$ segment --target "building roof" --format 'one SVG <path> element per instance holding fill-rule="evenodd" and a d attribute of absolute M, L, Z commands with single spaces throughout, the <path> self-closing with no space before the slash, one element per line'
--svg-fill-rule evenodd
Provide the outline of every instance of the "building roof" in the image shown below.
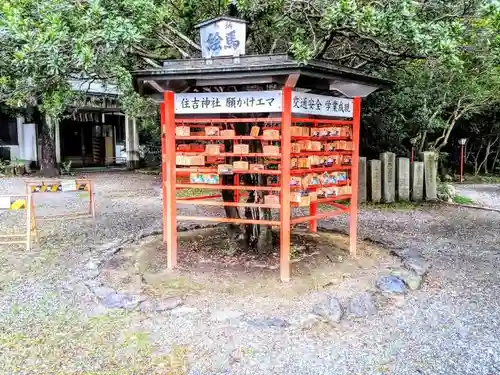
<path fill-rule="evenodd" d="M 320 93 L 338 92 L 347 97 L 359 96 L 364 97 L 381 88 L 390 88 L 394 82 L 369 75 L 359 70 L 334 64 L 326 60 L 315 59 L 304 62 L 296 60 L 286 54 L 275 54 L 273 55 L 255 55 L 235 57 L 221 57 L 209 59 L 202 58 L 164 61 L 161 68 L 143 70 L 132 72 L 138 89 L 142 94 L 156 97 L 164 91 L 169 90 L 176 92 L 188 92 L 195 88 L 214 86 L 234 86 L 268 84 L 276 84 L 282 86 L 290 86 L 298 90 Z"/>
<path fill-rule="evenodd" d="M 197 29 L 207 25 L 220 21 L 225 21 L 241 23 L 247 23 L 247 21 L 245 20 L 232 17 L 225 16 L 221 16 L 211 19 L 205 21 L 194 26 Z"/>

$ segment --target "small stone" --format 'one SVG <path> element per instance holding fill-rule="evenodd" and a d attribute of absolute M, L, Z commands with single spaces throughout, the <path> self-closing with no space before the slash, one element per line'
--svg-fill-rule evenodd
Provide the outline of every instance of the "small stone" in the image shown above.
<path fill-rule="evenodd" d="M 160 312 L 172 310 L 179 306 L 183 303 L 182 299 L 178 297 L 170 297 L 164 300 L 155 302 L 151 301 L 146 301 L 142 302 L 140 306 L 140 310 L 145 313 Z"/>
<path fill-rule="evenodd" d="M 301 325 L 302 329 L 310 329 L 314 327 L 320 320 L 319 316 L 315 314 L 310 314 L 300 322 L 300 327 Z"/>
<path fill-rule="evenodd" d="M 98 265 L 94 262 L 92 261 L 90 261 L 85 265 L 86 269 L 91 270 L 96 270 L 98 269 Z"/>
<path fill-rule="evenodd" d="M 185 306 L 181 306 L 171 310 L 171 314 L 172 316 L 176 316 L 178 317 L 186 315 L 191 314 L 198 312 L 198 309 L 196 308 Z"/>
<path fill-rule="evenodd" d="M 423 278 L 412 271 L 401 269 L 397 269 L 399 270 L 394 270 L 392 271 L 392 275 L 396 276 L 402 280 L 410 290 L 418 290 L 422 284 Z"/>
<path fill-rule="evenodd" d="M 428 264 L 423 258 L 419 257 L 415 257 L 411 256 L 413 257 L 405 257 L 403 263 L 404 267 L 414 272 L 418 275 L 421 276 L 425 276 L 427 273 L 429 269 L 429 265 Z"/>
<path fill-rule="evenodd" d="M 93 291 L 96 288 L 98 288 L 102 286 L 103 285 L 101 281 L 94 279 L 90 280 L 86 280 L 85 282 L 85 285 Z"/>
<path fill-rule="evenodd" d="M 350 314 L 356 317 L 364 317 L 376 314 L 376 309 L 374 301 L 372 295 L 366 292 L 363 292 L 353 297 L 350 302 L 349 306 L 349 310 Z"/>
<path fill-rule="evenodd" d="M 236 319 L 242 316 L 244 314 L 243 313 L 239 311 L 229 310 L 219 310 L 214 312 L 213 312 L 211 316 L 211 320 L 217 322 L 223 322 L 229 320 Z"/>
<path fill-rule="evenodd" d="M 376 287 L 382 292 L 388 294 L 406 294 L 406 286 L 402 280 L 395 276 L 381 276 L 376 282 Z"/>
<path fill-rule="evenodd" d="M 154 303 L 150 301 L 146 300 L 147 301 L 142 302 L 139 307 L 142 313 L 151 313 L 155 312 L 155 307 L 156 307 Z"/>
<path fill-rule="evenodd" d="M 121 293 L 115 293 L 109 295 L 101 301 L 106 308 L 111 308 L 134 309 L 140 301 L 130 295 Z"/>
<path fill-rule="evenodd" d="M 343 313 L 343 309 L 338 299 L 334 297 L 329 297 L 326 305 L 319 305 L 314 306 L 312 313 L 330 322 L 338 323 L 342 319 Z"/>
<path fill-rule="evenodd" d="M 109 296 L 109 295 L 117 293 L 116 292 L 116 290 L 112 288 L 102 286 L 98 286 L 98 287 L 93 288 L 93 292 L 98 298 L 102 300 Z"/>
<path fill-rule="evenodd" d="M 262 318 L 258 319 L 252 319 L 246 320 L 249 324 L 259 328 L 286 328 L 290 326 L 289 322 L 283 319 L 279 318 Z"/>
<path fill-rule="evenodd" d="M 99 270 L 95 269 L 93 270 L 88 270 L 83 276 L 83 278 L 87 280 L 91 280 L 96 278 L 100 275 Z"/>

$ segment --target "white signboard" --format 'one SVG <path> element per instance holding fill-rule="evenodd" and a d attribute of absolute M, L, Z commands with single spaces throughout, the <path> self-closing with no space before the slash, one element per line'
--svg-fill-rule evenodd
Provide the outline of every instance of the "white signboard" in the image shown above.
<path fill-rule="evenodd" d="M 353 117 L 353 100 L 341 98 L 298 92 L 292 92 L 292 112 L 305 114 L 338 117 L 346 117 L 350 118 Z"/>
<path fill-rule="evenodd" d="M 67 192 L 76 191 L 76 181 L 74 180 L 64 180 L 66 181 L 61 181 L 61 191 L 63 192 Z"/>
<path fill-rule="evenodd" d="M 221 19 L 220 20 L 200 27 L 200 38 L 202 50 L 202 55 L 204 58 L 228 56 L 237 56 L 245 54 L 246 30 L 246 23 Z"/>
<path fill-rule="evenodd" d="M 9 196 L 5 197 L 4 195 L 4 197 L 0 197 L 0 209 L 10 209 L 11 201 L 11 200 Z"/>
<path fill-rule="evenodd" d="M 282 108 L 282 91 L 256 91 L 254 92 L 235 92 L 213 93 L 197 93 L 175 94 L 175 110 L 176 114 L 208 114 L 231 113 L 250 113 L 281 112 Z"/>

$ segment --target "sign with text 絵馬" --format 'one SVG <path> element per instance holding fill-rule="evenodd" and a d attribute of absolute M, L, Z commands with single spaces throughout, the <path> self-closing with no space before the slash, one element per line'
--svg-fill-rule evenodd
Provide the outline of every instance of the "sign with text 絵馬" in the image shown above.
<path fill-rule="evenodd" d="M 205 58 L 229 56 L 241 55 L 245 54 L 246 28 L 245 22 L 241 22 L 234 20 L 220 19 L 206 24 L 200 28 L 200 38 L 202 50 L 202 56 Z"/>
<path fill-rule="evenodd" d="M 201 93 L 175 94 L 175 110 L 176 114 L 193 114 L 197 113 L 202 114 L 233 113 L 250 113 L 281 112 L 282 106 L 281 91 L 258 91 L 252 92 L 234 92 L 212 93 Z"/>

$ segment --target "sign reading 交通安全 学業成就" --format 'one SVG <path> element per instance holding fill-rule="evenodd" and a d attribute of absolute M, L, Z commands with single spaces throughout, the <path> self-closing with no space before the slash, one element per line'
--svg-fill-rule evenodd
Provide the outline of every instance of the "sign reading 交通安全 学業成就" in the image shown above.
<path fill-rule="evenodd" d="M 335 97 L 298 92 L 293 92 L 292 97 L 292 112 L 305 114 L 338 117 L 344 117 L 349 118 L 353 117 L 353 103 L 352 99 L 348 99 Z"/>
<path fill-rule="evenodd" d="M 281 91 L 258 91 L 254 92 L 235 92 L 213 93 L 201 93 L 175 94 L 175 112 L 178 114 L 193 114 L 197 113 L 204 114 L 229 113 L 251 113 L 274 112 L 281 112 L 282 106 Z"/>
<path fill-rule="evenodd" d="M 254 92 L 235 92 L 213 93 L 199 93 L 175 94 L 175 112 L 178 114 L 205 114 L 228 113 L 255 113 L 278 112 L 282 111 L 282 91 L 256 91 Z M 348 118 L 353 116 L 353 104 L 351 99 L 340 98 L 299 92 L 292 92 L 292 112 L 296 113 L 335 117 L 346 117 Z"/>

